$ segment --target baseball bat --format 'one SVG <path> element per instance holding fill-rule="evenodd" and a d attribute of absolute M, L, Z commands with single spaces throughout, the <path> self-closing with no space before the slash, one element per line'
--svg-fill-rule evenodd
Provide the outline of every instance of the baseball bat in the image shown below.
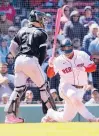
<path fill-rule="evenodd" d="M 53 60 L 55 55 L 56 45 L 57 40 L 57 36 L 59 32 L 60 26 L 60 21 L 62 13 L 62 9 L 60 7 L 57 11 L 56 19 L 55 26 L 55 33 L 53 47 L 52 52 L 52 56 L 49 60 L 49 65 L 47 69 L 47 75 L 50 79 L 51 78 L 54 76 L 54 72 L 52 66 Z"/>
<path fill-rule="evenodd" d="M 54 58 L 55 54 L 56 44 L 57 40 L 57 36 L 59 32 L 60 26 L 60 21 L 62 13 L 62 8 L 59 8 L 57 11 L 56 19 L 55 26 L 55 33 L 53 47 L 52 54 L 52 58 Z"/>

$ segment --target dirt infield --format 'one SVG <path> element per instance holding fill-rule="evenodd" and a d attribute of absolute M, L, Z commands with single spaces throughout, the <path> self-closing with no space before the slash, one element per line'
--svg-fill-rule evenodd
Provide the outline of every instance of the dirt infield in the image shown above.
<path fill-rule="evenodd" d="M 32 123 L 16 124 L 0 124 L 0 136 L 99 136 L 99 123 L 78 123 L 74 122 L 76 123 Z"/>

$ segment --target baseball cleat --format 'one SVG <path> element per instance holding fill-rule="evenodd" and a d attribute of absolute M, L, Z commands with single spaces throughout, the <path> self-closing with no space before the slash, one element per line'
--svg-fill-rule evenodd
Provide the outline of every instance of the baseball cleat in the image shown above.
<path fill-rule="evenodd" d="M 46 115 L 47 116 L 44 116 L 41 120 L 42 123 L 48 122 L 52 122 L 52 119 Z"/>
<path fill-rule="evenodd" d="M 99 122 L 99 118 L 96 118 L 92 119 L 87 120 L 90 122 Z"/>
<path fill-rule="evenodd" d="M 12 113 L 7 115 L 6 114 L 5 123 L 12 124 L 20 123 L 24 123 L 24 119 L 17 117 Z"/>

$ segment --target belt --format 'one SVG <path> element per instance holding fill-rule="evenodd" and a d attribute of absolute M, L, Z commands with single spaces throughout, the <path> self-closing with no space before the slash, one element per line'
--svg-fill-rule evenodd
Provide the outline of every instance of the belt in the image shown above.
<path fill-rule="evenodd" d="M 74 87 L 79 89 L 83 88 L 83 86 L 73 85 L 71 86 L 75 86 Z"/>
<path fill-rule="evenodd" d="M 22 54 L 27 56 L 25 57 L 30 57 L 31 58 L 35 57 L 38 58 L 38 56 L 36 55 L 32 55 L 24 54 Z"/>

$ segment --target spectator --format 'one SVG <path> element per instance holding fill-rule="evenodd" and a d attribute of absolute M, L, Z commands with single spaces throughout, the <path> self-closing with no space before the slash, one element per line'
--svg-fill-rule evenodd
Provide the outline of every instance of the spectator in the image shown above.
<path fill-rule="evenodd" d="M 10 95 L 12 93 L 14 86 L 14 76 L 10 74 L 8 74 L 8 72 L 7 63 L 1 63 L 0 66 L 0 101 L 1 99 L 1 98 L 4 93 L 8 93 Z"/>
<path fill-rule="evenodd" d="M 27 90 L 25 94 L 25 98 L 24 103 L 28 104 L 32 104 L 33 102 L 33 96 L 34 98 L 33 93 L 31 90 Z"/>
<path fill-rule="evenodd" d="M 16 11 L 12 5 L 10 5 L 10 1 L 8 0 L 3 0 L 2 3 L 1 8 L 0 6 L 0 11 L 6 13 L 7 19 L 11 21 L 12 23 L 14 20 L 14 18 L 16 14 Z"/>
<path fill-rule="evenodd" d="M 14 26 L 19 27 L 17 28 L 21 28 L 21 19 L 19 15 L 17 15 L 16 17 L 15 15 L 14 22 Z"/>
<path fill-rule="evenodd" d="M 59 103 L 59 95 L 57 93 L 56 89 L 51 89 L 50 92 L 54 100 L 54 101 L 58 101 Z"/>
<path fill-rule="evenodd" d="M 97 38 L 91 42 L 89 47 L 89 51 L 93 59 L 97 66 L 96 71 L 92 73 L 93 86 L 99 90 L 99 29 L 98 27 Z"/>
<path fill-rule="evenodd" d="M 83 103 L 85 103 L 91 99 L 91 91 L 93 88 L 92 82 L 91 84 L 88 80 L 88 82 L 89 84 L 85 86 L 84 87 L 85 92 L 83 96 Z"/>
<path fill-rule="evenodd" d="M 6 61 L 8 65 L 8 74 L 14 74 L 14 58 L 10 52 L 6 57 Z"/>
<path fill-rule="evenodd" d="M 68 5 L 64 5 L 62 8 L 62 16 L 60 20 L 60 33 L 63 34 L 63 30 L 65 23 L 67 23 L 70 19 L 70 7 Z"/>
<path fill-rule="evenodd" d="M 7 35 L 8 33 L 8 28 L 13 25 L 13 22 L 9 20 L 6 18 L 6 14 L 4 12 L 0 12 L 0 26 L 1 32 L 3 35 Z"/>
<path fill-rule="evenodd" d="M 92 24 L 89 28 L 89 33 L 88 34 L 84 36 L 82 48 L 83 52 L 84 51 L 90 55 L 90 52 L 88 50 L 91 42 L 96 39 L 98 30 L 98 26 L 99 28 L 98 24 Z"/>
<path fill-rule="evenodd" d="M 52 18 L 51 14 L 47 13 L 46 16 L 45 20 L 44 23 L 45 21 L 44 27 L 45 25 L 45 30 L 49 32 L 49 31 L 52 32 L 53 28 L 53 16 Z"/>
<path fill-rule="evenodd" d="M 27 85 L 27 90 L 31 90 L 33 93 L 33 97 L 34 95 L 33 100 L 36 101 L 40 101 L 41 100 L 40 96 L 40 92 L 38 87 L 32 82 L 30 78 L 28 78 L 27 80 L 26 87 Z"/>
<path fill-rule="evenodd" d="M 53 38 L 54 35 L 52 31 L 47 31 L 48 36 L 47 41 L 47 49 L 48 49 L 52 48 L 52 44 Z"/>
<path fill-rule="evenodd" d="M 60 78 L 59 74 L 56 74 L 55 76 L 51 78 L 49 82 L 50 88 L 50 92 L 53 93 L 53 91 L 56 92 L 57 96 L 58 94 L 58 98 L 61 102 L 62 99 L 59 97 L 58 87 L 59 89 Z"/>
<path fill-rule="evenodd" d="M 15 26 L 10 26 L 8 29 L 8 33 L 5 37 L 7 40 L 7 44 L 9 48 L 11 41 L 14 37 L 16 35 L 17 31 Z"/>
<path fill-rule="evenodd" d="M 62 22 L 66 23 L 70 18 L 70 9 L 69 5 L 64 5 L 62 8 L 62 10 L 63 14 L 61 18 L 61 22 Z"/>
<path fill-rule="evenodd" d="M 75 7 L 74 6 L 74 0 L 64 0 L 66 4 L 67 3 L 70 7 L 71 8 Z M 66 3 L 66 1 L 67 1 L 67 2 Z"/>
<path fill-rule="evenodd" d="M 94 16 L 98 18 L 99 20 L 99 1 L 96 1 L 94 5 L 94 11 L 93 9 Z"/>
<path fill-rule="evenodd" d="M 40 92 L 39 88 L 36 86 L 31 86 L 33 87 L 28 87 L 28 90 L 31 90 L 33 93 L 34 98 L 33 96 L 33 102 L 36 101 L 41 101 Z"/>
<path fill-rule="evenodd" d="M 6 61 L 6 57 L 9 52 L 8 46 L 7 45 L 7 41 L 6 37 L 2 37 L 0 40 L 1 45 L 0 46 L 0 52 L 1 60 L 4 64 Z"/>
<path fill-rule="evenodd" d="M 0 105 L 1 104 L 7 104 L 7 103 L 9 99 L 9 94 L 7 93 L 4 93 L 2 96 Z"/>
<path fill-rule="evenodd" d="M 92 22 L 99 24 L 99 23 L 98 19 L 94 16 L 93 16 L 92 12 L 92 8 L 90 6 L 86 6 L 84 9 L 84 16 L 81 16 L 80 19 L 80 23 L 84 26 L 85 30 L 85 33 L 86 35 L 89 29 L 89 24 Z"/>
<path fill-rule="evenodd" d="M 61 7 L 67 4 L 68 5 L 69 5 L 71 9 L 74 5 L 74 4 L 73 0 L 59 0 L 58 2 L 58 6 Z"/>
<path fill-rule="evenodd" d="M 58 92 L 58 88 L 60 80 L 60 77 L 57 73 L 55 76 L 51 78 L 49 84 L 50 82 L 50 91 L 53 89 L 57 91 L 55 92 Z"/>
<path fill-rule="evenodd" d="M 84 104 L 86 105 L 99 104 L 99 90 L 96 88 L 95 87 L 92 91 L 91 95 L 91 99 L 87 102 Z"/>
<path fill-rule="evenodd" d="M 58 3 L 58 7 L 62 7 L 65 3 L 64 0 L 59 0 Z"/>
<path fill-rule="evenodd" d="M 89 47 L 88 50 L 92 56 L 97 55 L 99 56 L 99 27 L 98 25 L 98 30 L 96 39 L 91 42 Z M 97 31 L 97 30 L 96 29 L 96 31 Z"/>
<path fill-rule="evenodd" d="M 83 98 L 83 103 L 85 103 L 89 101 L 91 97 L 91 90 L 87 90 L 84 95 Z"/>
<path fill-rule="evenodd" d="M 56 42 L 56 50 L 59 51 L 60 49 L 60 40 L 57 39 Z M 50 58 L 52 56 L 52 52 L 53 48 L 52 47 L 51 48 L 47 50 L 47 54 Z M 51 42 L 51 47 L 53 45 L 54 41 L 54 38 Z"/>
<path fill-rule="evenodd" d="M 70 38 L 72 40 L 75 38 L 79 38 L 81 43 L 82 43 L 82 42 L 84 35 L 84 30 L 83 25 L 79 23 L 79 13 L 76 9 L 75 11 L 72 11 L 70 15 L 70 21 L 66 23 L 65 22 L 64 30 L 64 34 L 65 38 Z"/>
<path fill-rule="evenodd" d="M 54 4 L 53 0 L 48 0 L 47 2 L 42 5 L 48 7 L 53 7 L 54 5 Z"/>
<path fill-rule="evenodd" d="M 73 48 L 76 50 L 80 50 L 81 48 L 81 46 L 80 39 L 76 38 L 74 38 L 72 42 L 73 44 Z"/>

